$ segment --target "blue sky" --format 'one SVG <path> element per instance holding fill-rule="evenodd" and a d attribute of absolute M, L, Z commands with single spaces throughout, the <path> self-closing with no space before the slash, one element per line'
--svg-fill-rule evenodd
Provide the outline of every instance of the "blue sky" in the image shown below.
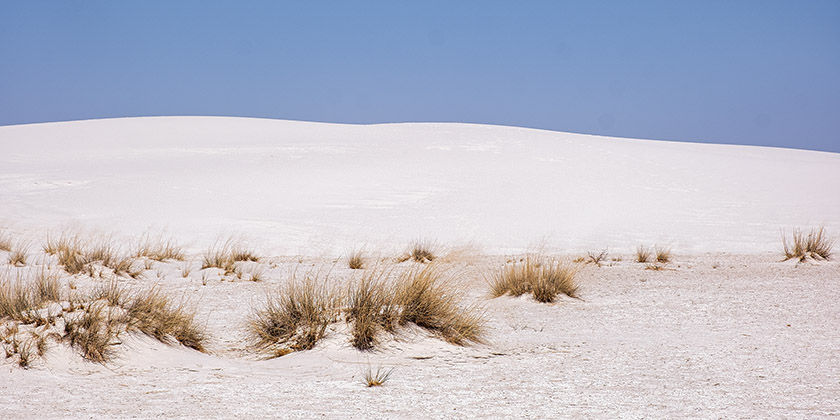
<path fill-rule="evenodd" d="M 127 116 L 168 115 L 223 115 L 353 123 L 445 121 L 499 124 L 626 137 L 779 146 L 840 152 L 840 1 L 426 1 L 292 2 L 270 1 L 0 1 L 0 125 Z"/>

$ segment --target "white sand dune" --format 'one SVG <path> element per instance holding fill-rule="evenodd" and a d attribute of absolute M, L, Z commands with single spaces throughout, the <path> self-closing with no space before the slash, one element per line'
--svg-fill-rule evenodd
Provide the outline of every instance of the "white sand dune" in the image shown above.
<path fill-rule="evenodd" d="M 445 243 L 474 242 L 489 252 L 520 250 L 540 242 L 561 250 L 605 248 L 628 250 L 643 242 L 667 243 L 680 250 L 757 252 L 777 250 L 781 229 L 819 224 L 838 232 L 840 225 L 840 154 L 786 149 L 622 139 L 508 127 L 461 124 L 413 124 L 347 125 L 239 118 L 199 117 L 157 117 L 82 121 L 0 127 L 0 218 L 23 231 L 57 229 L 71 222 L 109 232 L 137 234 L 149 228 L 162 229 L 200 246 L 227 232 L 245 234 L 276 254 L 339 252 L 360 244 L 397 247 L 420 237 Z"/>
<path fill-rule="evenodd" d="M 780 229 L 824 225 L 830 234 L 840 234 L 840 154 L 785 149 L 622 139 L 507 127 L 460 124 L 345 125 L 238 118 L 164 117 L 115 119 L 0 127 L 0 224 L 11 237 L 31 244 L 28 264 L 22 268 L 5 264 L 10 253 L 0 250 L 0 277 L 10 280 L 58 262 L 39 248 L 47 235 L 70 227 L 116 235 L 120 245 L 151 229 L 192 247 L 186 261 L 151 262 L 141 278 L 119 277 L 119 284 L 136 289 L 154 287 L 197 304 L 197 320 L 209 330 L 208 355 L 128 333 L 120 336 L 115 360 L 103 365 L 84 361 L 76 350 L 52 340 L 47 354 L 25 370 L 0 359 L 0 419 L 89 418 L 605 418 L 835 418 L 840 415 L 840 262 L 781 263 Z M 485 309 L 487 343 L 464 347 L 448 344 L 415 327 L 385 338 L 379 350 L 361 353 L 349 345 L 347 324 L 336 322 L 316 348 L 265 361 L 248 347 L 244 330 L 251 309 L 296 273 L 329 272 L 333 282 L 348 282 L 360 275 L 337 255 L 364 245 L 367 257 L 388 257 L 384 265 L 401 270 L 418 263 L 393 263 L 394 251 L 421 237 L 437 243 L 437 249 L 469 243 L 441 266 L 465 293 L 464 303 Z M 489 298 L 485 277 L 509 261 L 506 253 L 521 252 L 541 243 L 548 253 L 566 257 L 609 247 L 610 255 L 603 267 L 585 265 L 578 276 L 581 297 L 542 305 L 527 297 Z M 203 248 L 226 234 L 243 235 L 264 259 L 244 265 L 264 271 L 260 284 L 199 266 Z M 669 245 L 675 260 L 657 272 L 633 261 L 632 250 L 640 243 Z M 62 273 L 64 291 L 81 296 L 106 280 Z M 383 387 L 367 388 L 361 382 L 363 368 L 381 366 L 395 370 Z"/>

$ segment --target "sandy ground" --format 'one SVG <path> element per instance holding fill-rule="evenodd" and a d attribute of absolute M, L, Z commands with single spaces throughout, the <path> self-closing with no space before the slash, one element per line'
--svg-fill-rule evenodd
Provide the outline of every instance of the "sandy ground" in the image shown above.
<path fill-rule="evenodd" d="M 374 352 L 360 352 L 350 347 L 345 327 L 337 325 L 315 349 L 265 361 L 247 351 L 243 339 L 244 323 L 252 306 L 259 303 L 266 291 L 289 279 L 289 273 L 333 267 L 332 277 L 341 281 L 356 274 L 334 259 L 275 259 L 266 263 L 266 281 L 223 281 L 212 274 L 204 286 L 199 270 L 181 278 L 182 263 L 157 263 L 145 280 L 122 280 L 136 286 L 156 282 L 170 294 L 182 294 L 199 306 L 199 317 L 213 334 L 210 355 L 166 345 L 141 337 L 130 337 L 120 346 L 118 359 L 104 366 L 84 361 L 63 345 L 53 345 L 45 360 L 24 371 L 7 363 L 0 365 L 0 412 L 8 419 L 79 418 L 708 418 L 824 418 L 840 416 L 840 263 L 798 264 L 780 261 L 778 253 L 742 255 L 720 254 L 679 255 L 662 271 L 647 270 L 628 255 L 599 267 L 587 265 L 579 275 L 582 300 L 565 298 L 554 304 L 540 304 L 527 297 L 489 299 L 484 276 L 507 258 L 473 255 L 445 265 L 467 292 L 466 303 L 479 303 L 486 311 L 488 344 L 465 347 L 452 346 L 416 330 L 405 331 Z M 391 378 L 383 387 L 367 388 L 362 382 L 364 368 L 394 368 Z M 98 280 L 76 279 L 82 289 Z"/>

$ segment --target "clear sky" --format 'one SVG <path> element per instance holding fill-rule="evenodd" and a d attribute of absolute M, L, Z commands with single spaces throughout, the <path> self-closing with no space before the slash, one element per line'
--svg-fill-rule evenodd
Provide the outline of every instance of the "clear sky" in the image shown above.
<path fill-rule="evenodd" d="M 840 1 L 411 1 L 80 1 L 0 1 L 0 125 L 126 116 L 173 115 L 222 115 L 355 123 L 430 121 L 490 123 L 625 137 L 780 146 L 840 152 Z"/>

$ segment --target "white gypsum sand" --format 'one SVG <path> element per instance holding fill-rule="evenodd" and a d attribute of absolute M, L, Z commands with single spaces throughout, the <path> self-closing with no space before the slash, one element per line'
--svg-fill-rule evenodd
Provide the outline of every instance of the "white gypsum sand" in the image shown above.
<path fill-rule="evenodd" d="M 103 120 L 0 127 L 0 239 L 10 236 L 13 244 L 29 244 L 26 266 L 7 265 L 10 251 L 0 250 L 0 277 L 15 278 L 48 266 L 59 272 L 58 259 L 40 249 L 47 238 L 76 230 L 84 238 L 107 233 L 118 252 L 133 251 L 148 231 L 186 247 L 186 261 L 137 260 L 140 277 L 118 276 L 117 283 L 135 291 L 154 286 L 178 303 L 183 299 L 196 307 L 196 319 L 210 334 L 205 353 L 159 342 L 142 334 L 122 333 L 113 359 L 103 365 L 83 360 L 67 343 L 50 340 L 45 357 L 35 357 L 29 369 L 18 368 L 15 355 L 0 364 L 0 410 L 6 418 L 311 418 L 397 417 L 402 418 L 818 418 L 840 415 L 840 332 L 840 266 L 837 262 L 783 261 L 780 230 L 823 225 L 830 236 L 840 231 L 840 154 L 796 150 L 619 139 L 516 128 L 458 124 L 397 124 L 362 126 L 235 118 L 168 117 Z M 247 345 L 247 319 L 266 293 L 306 274 L 318 274 L 343 287 L 363 272 L 347 267 L 347 255 L 361 249 L 367 265 L 403 271 L 421 263 L 395 261 L 417 240 L 429 244 L 448 280 L 464 292 L 463 306 L 477 305 L 484 310 L 486 343 L 460 347 L 409 324 L 394 337 L 384 334 L 376 351 L 362 353 L 351 346 L 349 324 L 334 322 L 315 348 L 268 360 Z M 565 261 L 609 248 L 600 266 L 586 264 L 578 274 L 580 300 L 561 296 L 553 304 L 540 304 L 527 296 L 490 298 L 487 276 L 534 248 Z M 201 267 L 204 250 L 231 235 L 261 260 L 236 263 L 236 272 Z M 60 273 L 62 293 L 82 295 L 109 281 L 109 269 L 96 265 L 105 277 Z M 637 244 L 670 247 L 673 259 L 658 270 L 634 261 Z M 369 388 L 363 382 L 366 370 L 394 369 L 384 386 Z"/>
<path fill-rule="evenodd" d="M 110 233 L 139 234 L 150 228 L 164 229 L 199 249 L 224 233 L 251 235 L 277 254 L 344 252 L 346 247 L 367 243 L 397 247 L 421 237 L 448 244 L 471 241 L 489 252 L 515 252 L 544 241 L 558 250 L 633 249 L 639 243 L 667 243 L 684 252 L 761 252 L 776 249 L 780 229 L 824 224 L 829 232 L 840 232 L 840 154 L 785 149 L 621 139 L 519 128 L 462 124 L 414 124 L 346 125 L 238 118 L 198 117 L 162 117 L 99 120 L 0 127 L 0 218 L 28 232 L 54 230 L 71 222 Z"/>

